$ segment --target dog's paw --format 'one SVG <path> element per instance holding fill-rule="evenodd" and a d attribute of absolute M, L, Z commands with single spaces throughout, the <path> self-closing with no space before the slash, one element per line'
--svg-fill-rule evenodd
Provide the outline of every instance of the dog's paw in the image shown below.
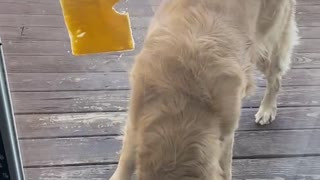
<path fill-rule="evenodd" d="M 276 116 L 276 114 L 277 108 L 275 107 L 268 108 L 260 107 L 258 112 L 255 116 L 256 120 L 255 121 L 256 123 L 261 125 L 265 125 L 269 124 L 275 120 Z"/>

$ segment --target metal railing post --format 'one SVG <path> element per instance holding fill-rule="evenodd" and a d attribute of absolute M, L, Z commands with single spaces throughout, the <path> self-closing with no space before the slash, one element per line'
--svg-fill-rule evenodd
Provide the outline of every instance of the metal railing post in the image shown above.
<path fill-rule="evenodd" d="M 20 150 L 19 145 L 16 128 L 15 124 L 11 98 L 10 93 L 5 63 L 1 39 L 0 40 L 0 129 L 2 140 L 4 146 L 5 154 L 8 166 L 9 174 L 9 180 L 24 180 L 24 176 L 22 163 Z"/>

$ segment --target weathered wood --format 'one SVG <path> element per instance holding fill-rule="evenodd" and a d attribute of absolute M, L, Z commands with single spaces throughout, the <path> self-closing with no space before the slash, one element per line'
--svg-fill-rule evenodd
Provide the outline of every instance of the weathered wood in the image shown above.
<path fill-rule="evenodd" d="M 64 27 L 33 27 L 26 26 L 22 27 L 0 27 L 0 32 L 3 40 L 20 40 L 41 41 L 67 41 L 69 40 L 69 36 L 66 28 Z M 320 27 L 299 27 L 299 36 L 303 39 L 307 38 L 310 39 L 314 38 L 319 40 L 320 36 Z M 147 31 L 147 28 L 139 28 L 133 27 L 133 35 L 136 42 L 137 43 L 142 43 L 144 39 L 144 37 Z"/>
<path fill-rule="evenodd" d="M 125 72 L 119 73 L 92 73 L 88 74 L 82 73 L 46 73 L 42 74 L 40 73 L 32 74 L 34 73 L 9 74 L 11 92 L 20 91 L 52 91 L 81 90 L 127 90 L 129 89 L 128 74 Z"/>
<path fill-rule="evenodd" d="M 118 158 L 119 151 L 121 146 L 121 137 L 113 137 L 91 137 L 51 139 L 20 140 L 20 144 L 22 151 L 23 163 L 25 167 L 34 166 L 64 165 L 71 165 L 87 163 L 99 163 L 116 162 Z"/>
<path fill-rule="evenodd" d="M 3 14 L 29 15 L 62 15 L 61 7 L 60 6 L 59 1 L 55 1 L 54 3 L 49 4 L 45 2 L 31 3 L 27 1 L 17 1 L 13 3 L 11 2 L 4 2 L 0 1 L 0 13 Z M 153 8 L 154 10 L 158 5 L 155 7 L 151 5 L 143 4 L 138 4 L 140 5 L 133 4 L 129 6 L 127 3 L 123 2 L 121 3 L 115 7 L 119 12 L 125 11 L 129 12 L 129 13 L 131 17 L 152 16 L 154 12 Z M 311 5 L 307 5 L 299 6 L 298 4 L 297 9 L 297 14 L 316 14 L 320 12 L 320 6 Z"/>
<path fill-rule="evenodd" d="M 64 27 L 31 27 L 25 26 L 23 27 L 0 27 L 0 32 L 3 40 L 7 40 L 20 41 L 24 40 L 27 41 L 69 41 L 69 36 L 66 28 Z M 133 28 L 133 36 L 135 40 L 135 43 L 142 43 L 144 39 L 144 37 L 147 31 L 147 28 Z"/>
<path fill-rule="evenodd" d="M 96 136 L 107 135 L 112 135 L 121 134 L 123 128 L 127 118 L 127 112 L 107 112 L 105 113 L 83 113 L 61 114 L 52 114 L 16 115 L 17 128 L 19 133 L 19 138 L 43 138 L 66 137 Z"/>
<path fill-rule="evenodd" d="M 239 160 L 233 160 L 233 180 L 255 180 L 259 179 L 270 180 L 319 180 L 320 170 L 319 162 L 320 158 L 318 157 L 310 157 L 304 158 L 282 158 L 278 159 L 274 158 L 270 159 L 257 159 L 245 160 L 247 159 Z"/>
<path fill-rule="evenodd" d="M 6 14 L 1 14 L 0 17 L 0 26 L 11 26 L 15 27 L 30 26 L 41 26 L 60 27 L 65 27 L 63 16 L 59 15 L 45 15 L 47 16 L 39 15 L 26 15 Z"/>
<path fill-rule="evenodd" d="M 311 14 L 313 15 L 307 14 L 299 14 L 299 16 L 298 14 L 296 18 L 297 20 L 298 26 L 303 26 L 301 27 L 309 26 L 311 27 L 320 26 L 320 20 L 319 22 L 320 16 L 320 14 Z"/>
<path fill-rule="evenodd" d="M 282 82 L 282 86 L 307 86 L 320 85 L 320 69 L 292 69 L 285 75 L 284 76 Z M 266 85 L 266 81 L 264 76 L 259 72 L 256 73 L 257 85 L 261 87 L 267 86 Z"/>
<path fill-rule="evenodd" d="M 22 31 L 22 27 L 0 27 L 0 31 L 1 37 L 2 40 L 7 39 L 12 39 L 19 40 L 21 36 Z"/>
<path fill-rule="evenodd" d="M 12 93 L 15 112 L 20 114 L 23 113 L 45 113 L 90 112 L 122 111 L 127 110 L 127 106 L 129 97 L 129 92 L 125 90 L 121 91 L 79 91 L 57 92 L 16 92 Z M 279 94 L 279 98 L 278 107 L 301 107 L 320 106 L 320 86 L 310 86 L 306 87 L 300 86 L 297 87 L 293 86 L 288 87 L 283 87 Z M 256 95 L 244 101 L 244 107 L 251 108 L 258 107 L 261 101 L 263 94 L 263 89 L 259 88 L 258 87 Z"/>
<path fill-rule="evenodd" d="M 300 37 L 300 38 L 307 39 L 305 38 L 314 39 L 312 38 L 319 39 L 320 37 L 320 27 L 299 27 L 299 33 L 298 33 Z M 320 14 L 320 9 L 319 12 Z"/>
<path fill-rule="evenodd" d="M 86 73 L 95 72 L 93 73 L 102 72 L 124 72 L 129 71 L 134 60 L 134 56 L 123 56 L 97 55 L 92 56 L 82 56 L 78 57 L 70 56 L 6 56 L 8 72 L 13 73 Z M 296 53 L 293 58 L 292 68 L 296 69 L 307 68 L 309 69 L 314 68 L 320 69 L 320 55 L 317 53 Z"/>
<path fill-rule="evenodd" d="M 306 5 L 320 5 L 320 2 L 317 0 L 297 0 L 297 4 L 298 6 L 303 5 L 301 6 Z"/>
<path fill-rule="evenodd" d="M 27 15 L 61 15 L 62 17 L 62 12 L 61 7 L 59 1 L 53 1 L 52 3 L 48 4 L 49 3 L 43 1 L 35 3 L 31 3 L 28 1 L 5 2 L 0 1 L 0 14 L 6 14 Z M 120 12 L 124 11 L 129 12 L 129 13 L 131 17 L 138 16 L 152 16 L 153 14 L 152 6 L 145 4 L 141 4 L 139 5 L 133 4 L 129 6 L 126 2 L 121 2 L 115 6 L 115 9 Z"/>
<path fill-rule="evenodd" d="M 316 86 L 309 86 L 307 87 L 301 86 L 297 87 L 283 87 L 280 92 L 279 94 L 278 101 L 278 107 L 299 107 L 308 106 L 306 107 L 315 106 L 319 106 L 320 104 L 320 87 Z M 258 88 L 255 96 L 246 99 L 243 104 L 244 107 L 258 107 L 262 99 L 264 92 L 261 88 Z"/>
<path fill-rule="evenodd" d="M 136 0 L 134 1 L 121 1 L 120 4 L 126 4 L 130 6 L 137 5 L 157 5 L 163 0 L 146 0 L 148 1 L 142 0 Z M 46 4 L 48 6 L 56 5 L 60 2 L 59 1 L 43 0 L 27 0 L 27 2 L 32 4 L 35 3 L 35 4 L 38 3 Z M 1 0 L 1 2 L 11 3 L 15 3 L 17 1 L 15 0 Z"/>
<path fill-rule="evenodd" d="M 251 180 L 255 179 L 272 180 L 282 179 L 289 180 L 319 180 L 320 172 L 320 157 L 302 157 L 298 158 L 290 158 L 268 159 L 237 159 L 233 161 L 233 180 Z M 105 180 L 110 178 L 116 167 L 116 165 L 93 165 L 89 166 L 63 167 L 32 168 L 27 168 L 25 169 L 27 180 L 33 180 L 37 179 L 48 180 L 58 179 L 69 180 L 86 180 L 90 179 L 101 180 Z"/>
<path fill-rule="evenodd" d="M 71 165 L 91 163 L 110 163 L 118 161 L 118 153 L 121 147 L 121 137 L 117 136 L 109 136 L 107 137 L 88 137 L 70 138 L 48 139 L 39 139 L 27 140 L 29 139 L 20 140 L 24 159 L 24 166 L 28 167 L 33 166 L 66 165 Z M 273 131 L 237 132 L 235 137 L 234 158 L 239 158 L 272 156 L 273 157 L 288 155 L 309 155 L 320 154 L 320 145 L 318 137 L 320 136 L 320 130 L 284 130 L 282 131 Z"/>
<path fill-rule="evenodd" d="M 126 72 L 111 72 L 109 73 L 9 73 L 9 77 L 11 90 L 13 92 L 48 91 L 56 91 L 85 90 L 85 91 L 92 90 L 129 90 L 128 73 Z M 284 86 L 313 86 L 317 85 L 320 86 L 320 69 L 292 69 L 284 78 L 282 82 Z M 261 87 L 265 87 L 266 85 L 264 76 L 258 72 L 256 73 L 257 85 Z"/>
<path fill-rule="evenodd" d="M 16 27 L 27 26 L 37 26 L 44 27 L 42 26 L 57 27 L 65 27 L 64 21 L 63 20 L 63 16 L 59 15 L 26 15 L 6 14 L 2 14 L 0 17 L 0 26 L 12 26 Z M 320 18 L 320 14 L 312 14 L 312 17 L 308 14 L 298 14 L 297 17 L 298 26 L 320 26 L 320 23 L 318 19 Z M 144 16 L 142 17 L 131 17 L 131 22 L 133 27 L 138 28 L 147 28 L 151 19 L 151 16 Z"/>
<path fill-rule="evenodd" d="M 320 134 L 320 130 L 285 130 L 281 131 L 265 131 L 243 132 L 237 132 L 235 136 L 235 143 L 234 158 L 252 157 L 256 158 L 260 156 L 284 156 L 297 155 L 320 154 L 320 144 L 317 138 Z"/>
<path fill-rule="evenodd" d="M 301 129 L 313 129 L 320 128 L 320 108 L 313 107 L 298 107 L 294 108 L 278 108 L 276 119 L 273 123 L 267 126 L 260 126 L 252 122 L 255 120 L 254 115 L 257 113 L 258 109 L 243 109 L 242 112 L 241 119 L 239 125 L 239 131 L 258 130 L 266 130 Z"/>
<path fill-rule="evenodd" d="M 29 15 L 60 15 L 62 14 L 61 9 L 59 2 L 60 1 L 54 1 L 57 3 L 53 3 L 49 5 L 43 2 L 31 3 L 27 1 L 4 2 L 2 0 L 0 2 L 0 14 L 10 14 Z"/>
<path fill-rule="evenodd" d="M 80 56 L 76 57 L 72 56 L 6 56 L 6 62 L 8 72 L 13 73 L 87 73 L 91 72 L 95 73 L 100 72 L 125 72 L 130 70 L 134 60 L 134 56 L 125 56 L 97 55 L 90 56 Z M 307 58 L 299 58 L 299 63 L 304 64 L 308 64 L 315 65 L 312 67 L 317 67 L 317 62 L 319 62 L 318 66 L 320 69 L 320 60 L 315 59 L 314 63 L 312 63 L 314 59 L 311 57 L 313 59 Z"/>
<path fill-rule="evenodd" d="M 7 14 L 1 14 L 0 19 L 0 26 L 8 26 L 19 27 L 26 26 L 53 27 L 65 27 L 63 16 L 59 15 L 27 15 Z M 151 21 L 151 16 L 147 16 L 149 17 L 130 17 L 131 21 L 132 27 L 136 28 L 140 28 L 142 27 L 146 28 L 148 26 L 150 19 Z"/>
<path fill-rule="evenodd" d="M 4 40 L 4 49 L 7 56 L 17 55 L 24 56 L 47 56 L 51 55 L 53 56 L 70 55 L 70 41 L 34 41 L 22 40 L 18 41 L 8 40 Z M 302 39 L 300 45 L 296 47 L 295 52 L 300 53 L 320 53 L 320 39 Z M 130 55 L 138 53 L 142 46 L 142 41 L 136 44 L 136 50 L 125 53 L 112 53 L 109 55 L 120 54 Z"/>
<path fill-rule="evenodd" d="M 60 114 L 44 114 L 22 115 L 17 115 L 16 118 L 17 126 L 20 138 L 43 138 L 66 137 L 96 136 L 121 134 L 123 128 L 127 119 L 127 112 L 106 112 L 104 113 L 82 113 Z M 239 131 L 258 130 L 270 130 L 293 129 L 313 129 L 320 128 L 320 108 L 279 108 L 276 121 L 274 121 L 271 125 L 265 126 L 259 126 L 254 123 L 254 116 L 258 109 L 243 109 L 239 127 Z"/>
<path fill-rule="evenodd" d="M 14 40 L 43 41 L 67 41 L 69 40 L 69 36 L 66 28 L 64 27 L 28 27 L 22 26 L 24 27 L 0 27 L 0 32 L 2 35 L 2 39 L 5 40 Z M 18 33 L 14 33 L 12 32 L 17 32 Z"/>
<path fill-rule="evenodd" d="M 32 41 L 24 40 L 18 41 L 4 40 L 3 43 L 4 51 L 7 57 L 11 55 L 22 56 L 68 56 L 66 55 L 71 56 L 71 49 L 70 42 L 68 41 Z M 141 48 L 142 44 L 138 43 L 135 50 L 123 53 L 121 52 L 113 53 L 109 53 L 109 55 L 121 55 L 119 54 L 128 55 L 132 55 L 138 53 Z"/>
<path fill-rule="evenodd" d="M 86 91 L 88 92 L 80 91 L 75 91 L 71 92 L 44 92 L 16 93 L 12 93 L 15 112 L 18 113 L 55 113 L 78 112 L 93 112 L 116 111 L 122 111 L 126 110 L 127 105 L 129 97 L 128 91 Z"/>
<path fill-rule="evenodd" d="M 296 48 L 295 46 L 295 51 L 298 53 L 320 53 L 320 46 L 319 48 L 320 43 L 320 39 L 301 39 L 300 42 L 300 46 L 299 44 Z M 320 16 L 319 17 L 320 19 Z"/>
<path fill-rule="evenodd" d="M 302 6 L 297 6 L 296 8 L 296 12 L 298 16 L 301 14 L 308 14 L 312 15 L 315 14 L 319 14 L 320 12 L 320 5 L 306 5 Z"/>
<path fill-rule="evenodd" d="M 292 68 L 308 68 L 306 69 L 319 68 L 320 66 L 320 54 L 318 53 L 295 53 L 293 57 Z"/>
<path fill-rule="evenodd" d="M 6 55 L 19 55 L 23 56 L 36 55 L 40 56 L 43 55 L 67 55 L 71 56 L 71 51 L 70 42 L 66 41 L 10 41 L 12 40 L 6 41 L 4 39 L 3 45 L 4 51 Z"/>

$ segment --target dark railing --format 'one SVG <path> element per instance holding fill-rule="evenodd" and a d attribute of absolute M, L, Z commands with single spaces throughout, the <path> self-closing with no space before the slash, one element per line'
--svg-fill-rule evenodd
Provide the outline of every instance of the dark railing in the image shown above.
<path fill-rule="evenodd" d="M 1 171 L 4 171 L 0 175 L 0 179 L 17 180 L 24 180 L 24 176 L 18 139 L 15 124 L 13 111 L 7 77 L 6 69 L 1 39 L 0 40 L 0 134 L 0 162 L 2 166 Z"/>

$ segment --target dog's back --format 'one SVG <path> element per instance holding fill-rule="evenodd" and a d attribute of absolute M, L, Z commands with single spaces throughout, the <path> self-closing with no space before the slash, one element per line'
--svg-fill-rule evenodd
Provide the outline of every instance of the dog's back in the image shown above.
<path fill-rule="evenodd" d="M 256 0 L 228 0 L 224 1 L 218 0 L 168 0 L 159 10 L 151 26 L 142 51 L 137 57 L 132 73 L 132 83 L 138 94 L 142 94 L 139 98 L 138 102 L 131 112 L 137 110 L 134 123 L 137 133 L 137 168 L 138 180 L 176 180 L 181 179 L 185 180 L 198 179 L 207 180 L 231 179 L 231 157 L 234 132 L 237 127 L 241 106 L 241 99 L 245 96 L 252 85 L 251 72 L 252 60 L 259 55 L 252 52 L 258 52 L 259 44 L 259 29 L 262 25 L 257 23 L 260 16 L 268 12 L 261 12 L 265 2 Z M 282 0 L 272 0 L 276 6 Z"/>
<path fill-rule="evenodd" d="M 224 153 L 230 153 L 233 135 L 240 114 L 241 90 L 245 83 L 245 75 L 242 70 L 242 65 L 249 64 L 245 57 L 245 52 L 243 48 L 247 39 L 236 29 L 221 19 L 220 14 L 207 7 L 206 1 L 175 1 L 170 5 L 164 6 L 163 11 L 151 28 L 141 53 L 137 58 L 132 77 L 143 80 L 144 99 L 143 106 L 138 125 L 138 147 L 137 171 L 139 180 L 209 179 L 224 179 L 230 176 L 227 165 L 232 159 L 224 159 Z"/>

